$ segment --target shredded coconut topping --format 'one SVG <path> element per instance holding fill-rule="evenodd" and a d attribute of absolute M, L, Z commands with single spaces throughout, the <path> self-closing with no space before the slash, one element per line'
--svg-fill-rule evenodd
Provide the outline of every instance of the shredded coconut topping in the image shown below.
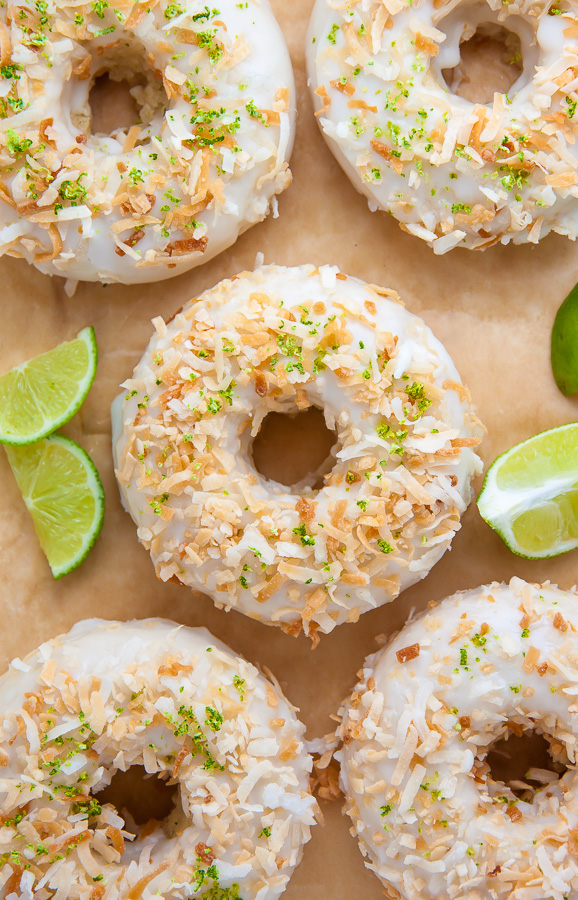
<path fill-rule="evenodd" d="M 458 245 L 478 250 L 496 243 L 536 243 L 552 230 L 575 240 L 578 230 L 578 146 L 576 142 L 578 90 L 578 23 L 576 2 L 562 4 L 530 0 L 477 0 L 473 3 L 456 0 L 352 0 L 337 4 L 324 0 L 316 1 L 308 38 L 310 80 L 321 128 L 328 144 L 357 188 L 369 197 L 371 209 L 378 207 L 395 215 L 403 229 L 427 242 L 439 254 Z M 473 103 L 451 92 L 441 72 L 456 67 L 460 59 L 460 42 L 470 37 L 479 25 L 489 33 L 502 25 L 521 39 L 523 71 L 507 95 L 495 93 L 491 104 Z"/>
<path fill-rule="evenodd" d="M 272 198 L 291 182 L 288 164 L 294 133 L 294 85 L 288 50 L 267 1 L 241 3 L 225 0 L 216 9 L 195 0 L 155 0 L 149 3 L 126 0 L 24 0 L 19 6 L 5 5 L 0 10 L 0 242 L 0 252 L 23 257 L 45 272 L 83 280 L 145 282 L 170 277 L 205 261 L 233 243 L 240 232 L 266 216 Z M 96 76 L 105 72 L 114 80 L 127 80 L 140 111 L 139 124 L 114 130 L 110 136 L 91 132 L 90 89 Z"/>
<path fill-rule="evenodd" d="M 156 333 L 113 409 L 115 463 L 123 502 L 137 524 L 139 538 L 150 551 L 158 575 L 210 593 L 218 606 L 234 607 L 255 618 L 296 634 L 302 628 L 313 637 L 395 598 L 401 590 L 425 576 L 449 546 L 470 497 L 470 481 L 481 465 L 474 451 L 482 432 L 468 396 L 446 351 L 421 320 L 404 309 L 396 293 L 343 276 L 335 267 L 265 267 L 222 283 L 186 305 L 169 324 L 155 319 Z M 290 488 L 262 478 L 251 459 L 251 442 L 268 412 L 292 413 L 310 406 L 322 408 L 328 427 L 336 429 L 335 463 L 321 490 L 313 490 L 314 477 Z"/>
<path fill-rule="evenodd" d="M 564 900 L 578 891 L 578 810 L 575 762 L 578 733 L 578 608 L 576 591 L 564 592 L 548 584 L 532 586 L 515 577 L 508 585 L 496 583 L 449 597 L 406 626 L 385 649 L 366 659 L 359 683 L 340 711 L 342 719 L 337 735 L 343 744 L 336 756 L 341 762 L 341 783 L 367 865 L 385 884 L 387 897 L 411 900 L 474 900 L 481 897 L 521 900 Z M 554 761 L 568 770 L 560 777 L 553 771 L 530 769 L 522 780 L 509 785 L 493 779 L 486 757 L 494 741 L 534 730 L 547 738 Z M 407 647 L 419 647 L 418 654 L 406 655 Z"/>
<path fill-rule="evenodd" d="M 146 900 L 160 895 L 168 900 L 196 897 L 202 900 L 272 900 L 283 892 L 307 842 L 317 805 L 309 792 L 311 760 L 304 747 L 303 727 L 280 690 L 208 633 L 161 620 L 121 623 L 90 620 L 77 624 L 70 633 L 44 644 L 25 660 L 29 670 L 12 666 L 0 681 L 2 715 L 0 719 L 0 895 L 11 899 Z M 173 811 L 162 824 L 153 820 L 133 833 L 113 805 L 99 802 L 99 794 L 117 771 L 143 765 L 147 772 L 180 787 Z"/>

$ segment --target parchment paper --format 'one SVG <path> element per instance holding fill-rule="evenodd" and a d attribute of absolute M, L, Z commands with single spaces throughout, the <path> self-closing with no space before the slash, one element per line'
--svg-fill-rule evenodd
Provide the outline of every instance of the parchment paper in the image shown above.
<path fill-rule="evenodd" d="M 331 730 L 330 717 L 351 687 L 364 656 L 376 649 L 375 636 L 399 629 L 410 611 L 456 590 L 516 575 L 535 581 L 549 579 L 567 588 L 577 581 L 578 552 L 550 561 L 525 561 L 513 556 L 470 506 L 451 550 L 425 580 L 394 602 L 324 637 L 314 653 L 307 638 L 294 639 L 236 614 L 216 611 L 209 599 L 191 594 L 186 588 L 157 582 L 147 553 L 137 543 L 135 527 L 120 505 L 111 465 L 109 405 L 121 380 L 129 376 L 151 333 L 150 319 L 159 313 L 167 317 L 202 289 L 253 265 L 257 251 L 263 251 L 266 262 L 292 265 L 306 262 L 339 264 L 344 272 L 398 289 L 411 311 L 420 314 L 449 349 L 489 431 L 480 451 L 485 461 L 535 432 L 577 419 L 577 401 L 563 398 L 554 384 L 549 365 L 550 330 L 557 307 L 578 279 L 578 247 L 562 237 L 550 236 L 537 247 L 494 247 L 480 254 L 458 249 L 439 259 L 420 241 L 402 233 L 390 216 L 371 213 L 337 166 L 319 134 L 306 88 L 304 68 L 304 41 L 312 0 L 272 0 L 291 49 L 300 93 L 298 133 L 292 163 L 294 183 L 279 199 L 279 216 L 251 229 L 230 250 L 213 261 L 171 281 L 141 287 L 80 284 L 73 298 L 66 298 L 62 281 L 41 275 L 21 260 L 0 260 L 0 371 L 72 337 L 87 324 L 95 325 L 100 354 L 97 378 L 84 407 L 64 431 L 89 450 L 101 473 L 106 493 L 106 518 L 101 538 L 83 566 L 59 582 L 53 581 L 3 453 L 0 457 L 0 622 L 0 671 L 14 655 L 21 655 L 85 617 L 119 618 L 165 616 L 189 625 L 202 624 L 251 661 L 270 667 L 300 710 L 311 738 Z M 378 880 L 366 870 L 339 803 L 323 803 L 325 824 L 317 828 L 286 894 L 287 900 L 299 899 L 376 900 L 383 895 Z"/>

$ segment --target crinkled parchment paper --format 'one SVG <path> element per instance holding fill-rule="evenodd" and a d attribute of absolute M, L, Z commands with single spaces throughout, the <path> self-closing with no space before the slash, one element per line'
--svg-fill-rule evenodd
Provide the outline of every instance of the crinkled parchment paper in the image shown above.
<path fill-rule="evenodd" d="M 509 553 L 471 505 L 452 549 L 425 580 L 393 603 L 364 616 L 357 624 L 338 627 L 313 653 L 306 638 L 295 639 L 238 615 L 216 611 L 210 600 L 179 586 L 157 582 L 147 553 L 138 544 L 133 523 L 121 509 L 111 464 L 109 407 L 121 381 L 129 376 L 151 333 L 150 318 L 159 314 L 168 317 L 199 291 L 254 264 L 256 253 L 262 250 L 266 262 L 292 265 L 306 262 L 339 264 L 344 272 L 397 289 L 411 311 L 421 315 L 447 347 L 471 392 L 488 433 L 480 451 L 485 461 L 533 433 L 577 418 L 577 401 L 563 398 L 554 385 L 549 363 L 550 330 L 557 307 L 578 279 L 578 247 L 561 237 L 550 236 L 537 247 L 494 247 L 480 254 L 458 249 L 440 259 L 418 240 L 402 233 L 390 216 L 371 213 L 331 157 L 313 118 L 304 71 L 304 41 L 312 0 L 272 1 L 291 48 L 300 94 L 298 132 L 292 163 L 294 183 L 279 200 L 279 216 L 253 228 L 230 250 L 206 265 L 171 281 L 145 286 L 106 286 L 81 283 L 72 299 L 65 295 L 63 281 L 43 276 L 22 261 L 7 258 L 0 261 L 0 371 L 74 336 L 85 324 L 95 325 L 100 354 L 97 378 L 84 407 L 65 430 L 91 453 L 101 473 L 106 491 L 106 516 L 102 536 L 84 565 L 61 581 L 53 582 L 4 455 L 0 450 L 0 667 L 86 616 L 117 618 L 164 616 L 189 625 L 203 624 L 248 659 L 271 668 L 307 724 L 309 737 L 321 736 L 332 727 L 329 718 L 351 686 L 364 656 L 376 649 L 375 637 L 400 628 L 410 611 L 456 590 L 516 575 L 535 581 L 549 579 L 565 588 L 578 581 L 578 552 L 551 561 L 523 561 Z M 366 870 L 339 803 L 323 803 L 325 825 L 318 826 L 286 894 L 288 900 L 306 896 L 311 900 L 364 898 L 373 900 L 383 896 L 378 880 Z"/>

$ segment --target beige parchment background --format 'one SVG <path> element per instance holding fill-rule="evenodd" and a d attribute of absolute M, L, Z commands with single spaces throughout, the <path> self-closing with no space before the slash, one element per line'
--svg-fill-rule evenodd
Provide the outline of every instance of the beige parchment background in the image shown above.
<path fill-rule="evenodd" d="M 506 448 L 540 430 L 577 419 L 578 401 L 563 398 L 554 385 L 549 362 L 550 329 L 557 308 L 578 278 L 578 247 L 561 237 L 550 236 L 537 247 L 494 247 L 479 255 L 460 249 L 438 259 L 418 240 L 402 233 L 389 216 L 370 213 L 330 155 L 315 124 L 305 82 L 304 42 L 312 0 L 272 0 L 291 49 L 299 92 L 299 124 L 292 164 L 294 183 L 279 201 L 280 216 L 256 226 L 216 260 L 171 281 L 145 286 L 80 285 L 73 299 L 66 298 L 61 279 L 50 279 L 18 260 L 0 260 L 0 372 L 71 337 L 89 323 L 96 328 L 100 357 L 96 382 L 84 406 L 65 431 L 89 450 L 101 473 L 106 493 L 106 518 L 101 538 L 85 564 L 62 581 L 53 582 L 4 456 L 0 450 L 0 672 L 14 655 L 21 655 L 85 617 L 119 618 L 164 616 L 189 625 L 202 624 L 250 660 L 270 667 L 300 710 L 311 738 L 330 730 L 329 718 L 352 685 L 364 656 L 376 648 L 375 636 L 399 629 L 413 606 L 419 609 L 453 591 L 516 575 L 535 581 L 549 579 L 567 588 L 578 580 L 578 552 L 542 563 L 515 558 L 479 517 L 475 505 L 469 508 L 453 547 L 426 580 L 389 605 L 364 616 L 358 624 L 338 627 L 312 654 L 307 638 L 294 639 L 238 615 L 216 611 L 208 599 L 156 580 L 148 555 L 137 543 L 134 525 L 120 507 L 111 464 L 109 406 L 119 383 L 130 374 L 151 333 L 150 319 L 159 313 L 167 317 L 202 289 L 253 265 L 257 251 L 263 251 L 266 262 L 292 265 L 306 262 L 339 264 L 344 272 L 398 289 L 409 308 L 422 316 L 448 348 L 471 392 L 489 432 L 481 448 L 486 464 Z M 365 869 L 338 803 L 324 804 L 325 826 L 318 826 L 286 894 L 287 899 L 375 900 L 383 895 L 377 879 Z"/>

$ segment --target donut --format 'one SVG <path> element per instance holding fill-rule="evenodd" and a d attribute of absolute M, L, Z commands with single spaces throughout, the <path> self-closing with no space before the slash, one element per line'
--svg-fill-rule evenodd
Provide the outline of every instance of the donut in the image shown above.
<path fill-rule="evenodd" d="M 159 280 L 181 273 L 209 259 L 233 243 L 241 232 L 277 209 L 276 196 L 292 181 L 288 165 L 294 131 L 294 83 L 288 51 L 267 0 L 244 2 L 223 0 L 216 9 L 195 0 L 98 0 L 70 3 L 59 0 L 25 0 L 17 7 L 6 4 L 0 10 L 0 253 L 25 258 L 46 274 L 66 276 L 72 280 L 133 283 Z M 92 133 L 89 93 L 96 77 L 107 72 L 111 80 L 128 82 L 139 112 L 139 123 L 107 134 Z"/>
<path fill-rule="evenodd" d="M 479 250 L 496 243 L 536 243 L 552 230 L 575 240 L 578 230 L 578 151 L 576 141 L 578 77 L 575 61 L 578 47 L 575 5 L 498 0 L 438 2 L 434 0 L 334 3 L 329 0 L 316 0 L 308 37 L 308 73 L 320 126 L 328 145 L 356 188 L 368 197 L 370 209 L 384 209 L 398 220 L 402 229 L 424 240 L 439 255 L 456 246 Z M 524 69 L 507 94 L 495 92 L 490 103 L 474 103 L 452 92 L 442 72 L 454 69 L 454 81 L 459 81 L 460 44 L 477 31 L 490 36 L 500 29 L 519 39 Z"/>
<path fill-rule="evenodd" d="M 309 792 L 310 757 L 303 747 L 304 728 L 278 687 L 205 631 L 158 619 L 122 623 L 95 619 L 80 622 L 68 633 L 47 642 L 23 660 L 16 659 L 0 680 L 0 797 L 0 896 L 7 898 L 78 898 L 82 900 L 145 900 L 158 896 L 171 900 L 228 900 L 276 898 L 283 892 L 309 838 L 317 803 Z M 109 784 L 115 773 L 137 766 L 179 788 L 173 809 L 164 822 L 151 821 L 133 833 L 114 804 L 99 802 L 99 792 Z"/>
<path fill-rule="evenodd" d="M 430 606 L 426 613 L 407 624 L 383 650 L 365 660 L 359 683 L 341 711 L 341 782 L 353 828 L 369 867 L 380 878 L 388 898 L 441 898 L 500 898 L 504 900 L 562 900 L 578 892 L 578 782 L 576 773 L 578 668 L 578 598 L 574 590 L 565 592 L 548 584 L 534 586 L 514 577 L 508 585 L 495 583 L 460 593 Z M 496 740 L 533 731 L 544 736 L 556 761 L 570 767 L 561 777 L 543 769 L 531 769 L 517 788 L 493 778 L 486 757 Z"/>
<path fill-rule="evenodd" d="M 469 397 L 448 354 L 421 319 L 405 310 L 395 291 L 379 288 L 342 274 L 335 266 L 293 268 L 266 266 L 225 281 L 188 303 L 170 323 L 154 319 L 155 334 L 112 410 L 114 459 L 123 503 L 137 525 L 139 539 L 150 552 L 157 576 L 209 593 L 218 607 L 234 608 L 261 622 L 278 625 L 293 635 L 304 629 L 315 641 L 340 623 L 356 621 L 361 613 L 395 599 L 399 592 L 425 576 L 448 548 L 468 502 L 472 476 L 481 470 L 475 451 L 481 430 Z M 314 488 L 316 473 L 291 487 L 261 477 L 252 460 L 252 442 L 269 412 L 291 415 L 310 407 L 322 409 L 327 427 L 337 434 L 328 473 L 320 490 Z"/>

